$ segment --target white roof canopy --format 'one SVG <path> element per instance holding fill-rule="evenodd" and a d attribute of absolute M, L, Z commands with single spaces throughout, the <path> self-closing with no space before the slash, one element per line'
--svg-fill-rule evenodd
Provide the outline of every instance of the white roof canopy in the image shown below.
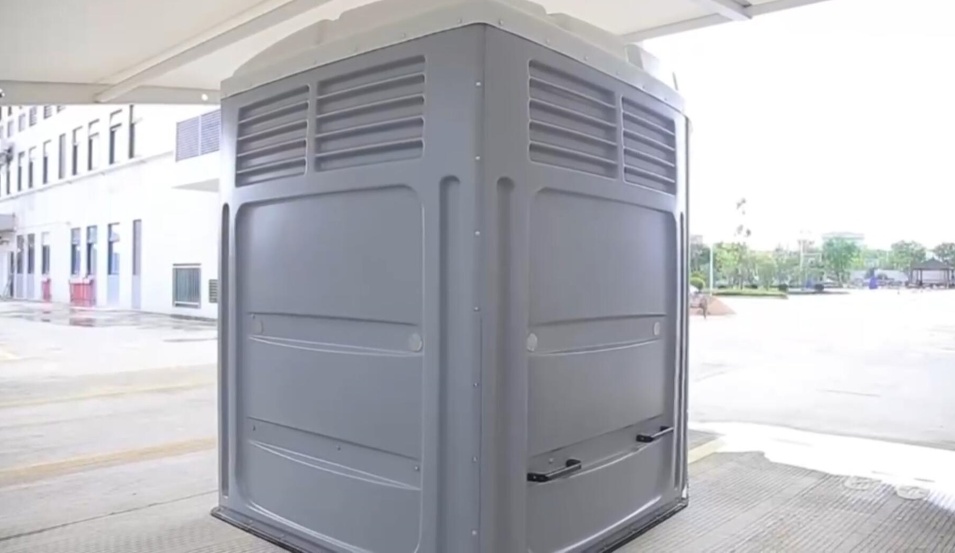
<path fill-rule="evenodd" d="M 250 58 L 283 38 L 320 20 L 336 18 L 343 12 L 375 1 L 370 0 L 0 0 L 0 89 L 5 94 L 0 103 L 15 105 L 89 103 L 187 103 L 218 102 L 220 83 Z M 569 0 L 535 0 L 551 13 L 565 13 L 635 42 L 730 21 L 744 21 L 760 15 L 824 1 L 820 0 Z"/>

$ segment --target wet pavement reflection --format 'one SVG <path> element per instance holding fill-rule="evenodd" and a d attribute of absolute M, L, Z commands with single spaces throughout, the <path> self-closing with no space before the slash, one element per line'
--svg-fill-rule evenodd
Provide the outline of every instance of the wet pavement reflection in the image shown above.
<path fill-rule="evenodd" d="M 33 305 L 21 302 L 4 304 L 0 301 L 0 319 L 6 318 L 17 319 L 61 325 L 81 327 L 129 327 L 191 331 L 203 331 L 216 330 L 216 321 L 212 320 L 132 311 L 104 310 L 45 304 Z"/>

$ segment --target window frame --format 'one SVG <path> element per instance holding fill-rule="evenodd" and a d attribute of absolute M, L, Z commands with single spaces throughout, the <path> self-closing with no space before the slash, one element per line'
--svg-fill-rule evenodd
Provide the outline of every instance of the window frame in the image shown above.
<path fill-rule="evenodd" d="M 98 149 L 97 147 L 99 143 L 99 120 L 95 120 L 89 123 L 86 142 L 87 142 L 87 171 L 91 172 L 98 169 Z"/>

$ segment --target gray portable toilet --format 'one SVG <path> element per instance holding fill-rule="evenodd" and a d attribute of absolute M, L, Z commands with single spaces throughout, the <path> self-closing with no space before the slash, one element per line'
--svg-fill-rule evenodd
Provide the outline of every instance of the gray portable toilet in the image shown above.
<path fill-rule="evenodd" d="M 223 183 L 220 338 L 220 501 L 214 515 L 290 549 L 309 552 L 538 553 L 610 550 L 686 505 L 687 123 L 673 81 L 646 53 L 580 21 L 547 13 L 532 3 L 497 0 L 385 0 L 318 23 L 277 43 L 223 82 Z"/>

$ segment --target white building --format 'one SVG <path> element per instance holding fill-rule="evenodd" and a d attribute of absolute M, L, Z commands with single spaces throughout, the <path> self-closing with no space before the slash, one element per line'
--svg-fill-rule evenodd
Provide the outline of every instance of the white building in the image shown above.
<path fill-rule="evenodd" d="M 6 297 L 207 317 L 216 316 L 220 207 L 215 185 L 218 166 L 219 114 L 206 106 L 96 106 L 0 107 L 0 297 Z"/>

